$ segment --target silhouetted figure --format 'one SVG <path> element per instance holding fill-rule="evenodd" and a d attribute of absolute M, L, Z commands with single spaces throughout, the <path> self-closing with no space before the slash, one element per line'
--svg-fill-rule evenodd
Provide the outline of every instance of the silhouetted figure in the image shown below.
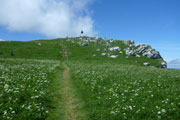
<path fill-rule="evenodd" d="M 81 34 L 83 34 L 84 33 L 82 29 Z"/>
<path fill-rule="evenodd" d="M 10 55 L 13 56 L 14 56 L 14 55 L 13 51 L 10 51 Z"/>

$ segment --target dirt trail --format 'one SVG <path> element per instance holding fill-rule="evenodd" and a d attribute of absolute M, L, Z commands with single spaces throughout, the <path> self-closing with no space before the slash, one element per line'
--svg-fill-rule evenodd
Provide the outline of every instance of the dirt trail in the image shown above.
<path fill-rule="evenodd" d="M 80 106 L 78 98 L 77 99 L 74 93 L 74 89 L 73 89 L 71 84 L 70 81 L 71 77 L 70 76 L 70 69 L 65 63 L 64 61 L 63 65 L 65 68 L 65 69 L 63 73 L 63 95 L 65 106 L 65 120 L 84 120 L 82 116 L 83 116 L 85 115 L 81 113 L 79 109 L 81 109 L 79 108 L 83 106 Z M 66 61 L 68 60 L 68 56 L 66 51 L 66 47 L 64 46 L 62 46 L 63 52 L 63 60 Z"/>
<path fill-rule="evenodd" d="M 66 120 L 77 120 L 77 117 L 75 111 L 74 101 L 72 93 L 70 89 L 70 85 L 69 80 L 70 77 L 69 72 L 69 68 L 64 62 L 65 71 L 64 69 L 63 76 L 64 80 L 63 85 L 64 87 L 63 92 L 63 96 L 65 100 L 65 110 L 66 108 L 65 112 L 65 116 Z"/>

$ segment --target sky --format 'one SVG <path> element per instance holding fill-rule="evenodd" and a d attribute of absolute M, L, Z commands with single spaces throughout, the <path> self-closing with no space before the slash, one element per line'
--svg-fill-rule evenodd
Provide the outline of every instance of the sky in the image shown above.
<path fill-rule="evenodd" d="M 180 0 L 0 0 L 0 39 L 9 40 L 16 40 L 23 41 L 41 39 L 47 39 L 60 37 L 73 36 L 79 36 L 81 30 L 84 30 L 85 35 L 92 36 L 96 36 L 115 39 L 118 40 L 134 40 L 136 44 L 146 43 L 150 45 L 161 53 L 162 57 L 167 61 L 175 59 L 180 59 L 180 4 Z"/>

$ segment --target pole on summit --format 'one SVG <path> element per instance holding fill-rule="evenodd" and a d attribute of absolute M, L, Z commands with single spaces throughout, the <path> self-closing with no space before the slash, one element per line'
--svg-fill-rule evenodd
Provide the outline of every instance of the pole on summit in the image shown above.
<path fill-rule="evenodd" d="M 84 31 L 82 29 L 81 34 L 82 36 L 84 32 Z"/>

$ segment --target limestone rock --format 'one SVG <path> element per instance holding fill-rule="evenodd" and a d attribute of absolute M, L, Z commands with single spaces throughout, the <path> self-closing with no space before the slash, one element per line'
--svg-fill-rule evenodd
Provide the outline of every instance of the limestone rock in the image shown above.
<path fill-rule="evenodd" d="M 167 64 L 164 60 L 161 64 L 162 69 L 163 68 L 167 68 Z"/>
<path fill-rule="evenodd" d="M 151 48 L 151 46 L 143 44 L 138 45 L 135 47 L 137 47 L 136 52 L 138 54 L 143 54 L 141 55 L 146 56 L 151 59 L 157 59 L 161 58 L 161 56 L 159 52 Z"/>
<path fill-rule="evenodd" d="M 103 53 L 100 55 L 104 56 L 107 56 L 107 53 Z"/>
<path fill-rule="evenodd" d="M 135 55 L 135 51 L 133 50 L 128 49 L 124 52 L 126 52 L 126 55 L 130 56 L 134 56 Z"/>
<path fill-rule="evenodd" d="M 113 58 L 117 58 L 119 56 L 117 55 L 112 55 L 109 57 Z"/>
<path fill-rule="evenodd" d="M 113 47 L 108 49 L 111 51 L 120 51 L 120 47 Z"/>
<path fill-rule="evenodd" d="M 143 65 L 148 66 L 151 64 L 147 62 L 146 62 L 144 63 L 143 64 Z"/>
<path fill-rule="evenodd" d="M 136 53 L 136 57 L 140 58 L 141 56 L 137 54 Z"/>

